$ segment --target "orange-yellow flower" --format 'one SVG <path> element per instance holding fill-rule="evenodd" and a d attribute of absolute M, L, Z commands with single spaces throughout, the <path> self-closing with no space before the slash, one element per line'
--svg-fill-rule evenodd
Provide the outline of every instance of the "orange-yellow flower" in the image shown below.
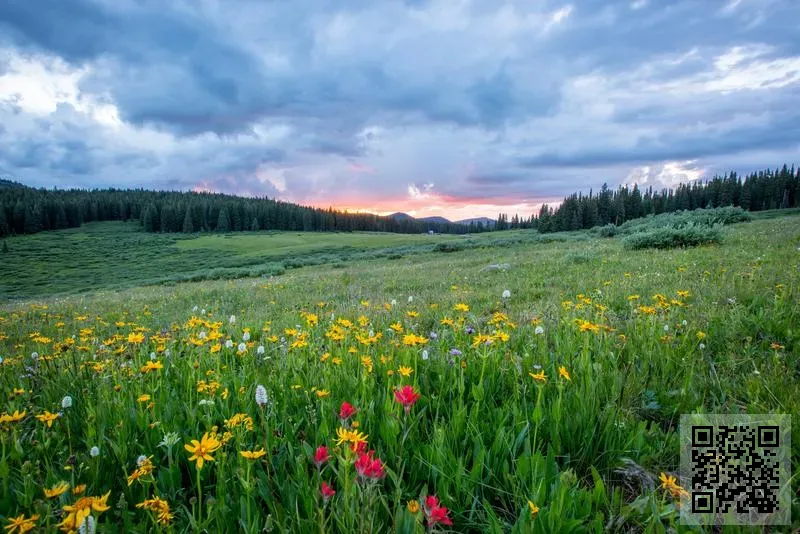
<path fill-rule="evenodd" d="M 571 381 L 571 376 L 570 374 L 564 366 L 560 366 L 558 372 L 559 370 L 559 375 L 568 381 Z"/>
<path fill-rule="evenodd" d="M 546 382 L 547 378 L 544 371 L 545 370 L 541 370 L 537 373 L 529 372 L 528 374 L 535 380 L 542 383 Z"/>
<path fill-rule="evenodd" d="M 39 516 L 38 514 L 32 516 L 28 518 L 25 518 L 24 513 L 16 517 L 8 517 L 8 523 L 5 527 L 7 534 L 24 534 L 34 529 Z"/>
<path fill-rule="evenodd" d="M 69 485 L 66 481 L 62 481 L 57 484 L 51 488 L 43 488 L 44 493 L 46 498 L 50 499 L 59 497 L 69 489 Z"/>
<path fill-rule="evenodd" d="M 60 416 L 56 413 L 50 413 L 49 411 L 45 410 L 46 411 L 42 414 L 34 416 L 40 421 L 46 424 L 48 428 L 52 427 L 53 422 Z"/>
<path fill-rule="evenodd" d="M 141 367 L 140 371 L 143 373 L 148 373 L 156 370 L 163 369 L 163 364 L 159 361 L 148 361 L 145 365 Z"/>
<path fill-rule="evenodd" d="M 17 410 L 15 410 L 12 415 L 4 412 L 0 417 L 0 424 L 7 423 L 12 423 L 19 422 L 24 419 L 26 415 L 26 411 L 20 412 Z"/>
<path fill-rule="evenodd" d="M 95 497 L 89 496 L 80 498 L 75 504 L 63 506 L 63 510 L 66 514 L 65 518 L 59 525 L 64 530 L 69 532 L 78 529 L 84 522 L 89 515 L 95 510 L 98 514 L 108 510 L 109 506 L 106 503 L 111 492 L 107 492 L 103 497 Z"/>
<path fill-rule="evenodd" d="M 198 470 L 201 470 L 205 461 L 213 461 L 214 459 L 211 454 L 220 448 L 221 444 L 216 438 L 205 432 L 200 441 L 196 440 L 191 440 L 191 445 L 189 444 L 184 445 L 186 451 L 192 454 L 189 459 L 189 461 L 196 461 L 196 466 Z"/>
<path fill-rule="evenodd" d="M 266 455 L 266 451 L 262 448 L 261 449 L 252 451 L 240 451 L 240 455 L 245 458 L 251 460 L 255 460 L 262 457 L 262 456 Z"/>
<path fill-rule="evenodd" d="M 136 507 L 145 509 L 155 513 L 156 515 L 157 522 L 162 525 L 167 525 L 175 517 L 170 512 L 170 508 L 168 503 L 157 496 L 155 496 L 151 499 L 147 499 L 142 502 L 137 504 Z"/>
<path fill-rule="evenodd" d="M 132 332 L 133 333 L 128 334 L 127 338 L 127 342 L 133 344 L 139 344 L 143 342 L 144 340 L 144 335 L 145 334 Z"/>

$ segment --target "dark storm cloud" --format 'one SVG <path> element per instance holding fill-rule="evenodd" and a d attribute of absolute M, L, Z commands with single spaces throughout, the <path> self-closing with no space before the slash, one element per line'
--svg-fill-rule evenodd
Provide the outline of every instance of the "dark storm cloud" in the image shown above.
<path fill-rule="evenodd" d="M 691 160 L 708 169 L 726 165 L 725 160 L 760 163 L 767 153 L 788 160 L 799 158 L 800 3 L 789 0 L 702 1 L 585 0 L 577 1 L 399 0 L 386 2 L 305 0 L 298 2 L 241 0 L 218 2 L 103 0 L 5 0 L 0 7 L 0 133 L 0 165 L 41 184 L 125 185 L 131 181 L 147 187 L 205 187 L 256 194 L 263 192 L 306 200 L 337 198 L 345 184 L 360 196 L 404 196 L 410 183 L 432 183 L 432 191 L 452 199 L 560 197 L 578 188 L 597 187 L 599 180 L 620 183 L 636 166 Z M 64 96 L 63 83 L 55 90 L 37 69 L 24 71 L 25 60 L 59 74 L 76 72 L 74 95 Z M 113 121 L 98 111 L 102 104 L 114 109 Z M 23 89 L 14 89 L 23 75 L 32 81 Z M 277 189 L 272 180 L 287 182 Z"/>

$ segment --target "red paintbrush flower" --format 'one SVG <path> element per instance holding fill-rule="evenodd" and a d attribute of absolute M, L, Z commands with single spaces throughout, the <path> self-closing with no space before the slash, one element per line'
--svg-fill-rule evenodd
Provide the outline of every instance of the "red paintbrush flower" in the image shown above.
<path fill-rule="evenodd" d="M 358 411 L 349 403 L 345 401 L 341 403 L 341 407 L 339 412 L 339 416 L 340 420 L 345 421 L 354 415 Z"/>
<path fill-rule="evenodd" d="M 404 408 L 407 414 L 412 407 L 421 396 L 415 391 L 413 387 L 409 385 L 406 385 L 401 388 L 394 391 L 396 401 L 403 405 Z"/>
<path fill-rule="evenodd" d="M 374 458 L 374 450 L 371 450 L 367 453 L 361 453 L 355 463 L 355 468 L 358 474 L 364 479 L 369 479 L 376 480 L 384 478 L 386 475 L 383 464 L 379 458 Z"/>
<path fill-rule="evenodd" d="M 450 526 L 453 524 L 451 519 L 448 516 L 449 512 L 447 508 L 439 505 L 438 497 L 433 496 L 429 496 L 425 499 L 424 508 L 425 516 L 426 516 L 429 527 L 439 524 Z"/>
<path fill-rule="evenodd" d="M 335 495 L 336 491 L 323 480 L 321 487 L 321 492 L 324 502 L 326 503 Z"/>
<path fill-rule="evenodd" d="M 358 454 L 362 454 L 366 452 L 366 449 L 367 443 L 363 441 L 361 441 L 351 446 L 352 451 Z"/>
<path fill-rule="evenodd" d="M 314 464 L 319 468 L 330 459 L 330 457 L 326 446 L 323 445 L 317 448 L 314 457 Z"/>

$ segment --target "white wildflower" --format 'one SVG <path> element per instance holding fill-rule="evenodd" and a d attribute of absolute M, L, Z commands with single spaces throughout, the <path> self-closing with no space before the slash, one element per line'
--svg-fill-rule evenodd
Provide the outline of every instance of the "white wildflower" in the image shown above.
<path fill-rule="evenodd" d="M 258 384 L 256 388 L 255 395 L 255 400 L 258 405 L 262 407 L 266 405 L 269 401 L 268 396 L 266 390 L 263 385 Z"/>
<path fill-rule="evenodd" d="M 669 329 L 669 325 L 665 324 L 663 328 L 664 332 L 668 332 L 670 328 Z"/>
<path fill-rule="evenodd" d="M 63 409 L 67 409 L 71 407 L 73 402 L 71 396 L 67 395 L 62 399 L 61 404 L 61 405 Z"/>
<path fill-rule="evenodd" d="M 699 345 L 699 349 L 702 350 L 706 348 L 706 345 L 704 343 L 700 343 Z"/>
<path fill-rule="evenodd" d="M 192 310 L 193 312 L 197 312 L 199 308 L 196 304 L 195 306 L 193 306 Z"/>
<path fill-rule="evenodd" d="M 502 297 L 503 299 L 507 299 L 510 298 L 511 294 L 510 290 L 507 289 L 502 292 Z"/>
<path fill-rule="evenodd" d="M 39 355 L 37 351 L 36 353 L 35 351 L 31 353 L 31 358 L 35 360 L 38 359 Z"/>
<path fill-rule="evenodd" d="M 149 356 L 150 360 L 156 360 L 157 357 L 155 352 L 151 352 Z"/>
<path fill-rule="evenodd" d="M 214 405 L 214 401 L 209 399 L 201 399 L 198 404 L 201 406 L 212 406 Z"/>
<path fill-rule="evenodd" d="M 200 310 L 200 312 L 202 315 L 206 315 L 206 309 L 204 308 Z"/>
<path fill-rule="evenodd" d="M 203 339 L 203 340 L 207 338 L 207 334 L 205 331 L 201 331 L 200 333 L 199 331 L 198 337 L 199 339 Z"/>
<path fill-rule="evenodd" d="M 537 325 L 539 326 L 536 326 L 534 332 L 536 335 L 540 335 L 544 334 L 544 329 L 541 325 Z"/>
<path fill-rule="evenodd" d="M 396 299 L 392 299 L 390 303 L 392 307 L 397 305 L 397 303 Z"/>
<path fill-rule="evenodd" d="M 427 350 L 423 350 L 421 356 L 423 360 L 428 360 L 429 356 L 429 354 Z"/>
<path fill-rule="evenodd" d="M 141 467 L 148 459 L 146 455 L 140 455 L 137 459 L 136 461 L 137 467 Z"/>
<path fill-rule="evenodd" d="M 243 341 L 247 342 L 248 341 L 250 340 L 250 333 L 247 331 L 245 331 L 242 336 Z"/>
<path fill-rule="evenodd" d="M 408 303 L 412 303 L 414 299 L 413 300 L 413 296 L 409 296 L 407 301 Z"/>
<path fill-rule="evenodd" d="M 259 345 L 256 350 L 257 354 L 262 355 L 265 353 L 265 349 L 263 345 Z"/>
<path fill-rule="evenodd" d="M 95 446 L 94 446 L 90 449 L 89 453 L 92 458 L 96 457 L 100 455 L 100 451 L 99 447 Z"/>
<path fill-rule="evenodd" d="M 230 340 L 227 340 L 225 344 L 226 348 L 232 348 L 233 346 L 233 341 L 229 339 Z"/>
<path fill-rule="evenodd" d="M 163 435 L 162 441 L 157 446 L 162 447 L 170 448 L 177 444 L 181 440 L 177 432 L 170 432 Z"/>
<path fill-rule="evenodd" d="M 236 317 L 235 315 L 231 315 L 229 318 L 229 323 L 231 324 L 235 324 L 236 322 Z"/>
<path fill-rule="evenodd" d="M 237 348 L 239 352 L 245 352 L 247 348 L 246 344 L 242 342 L 242 343 L 239 344 Z"/>
<path fill-rule="evenodd" d="M 95 534 L 96 530 L 96 523 L 94 518 L 92 515 L 88 515 L 83 521 L 80 525 L 78 529 L 79 534 Z"/>

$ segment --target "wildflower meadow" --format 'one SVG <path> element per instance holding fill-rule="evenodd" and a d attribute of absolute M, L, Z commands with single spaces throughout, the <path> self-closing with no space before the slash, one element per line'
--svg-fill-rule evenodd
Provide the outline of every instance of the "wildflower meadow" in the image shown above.
<path fill-rule="evenodd" d="M 6 532 L 473 532 L 687 532 L 699 529 L 679 524 L 685 484 L 678 472 L 681 413 L 800 413 L 800 216 L 726 226 L 722 243 L 693 248 L 638 251 L 601 237 L 554 243 L 522 242 L 501 247 L 354 261 L 334 269 L 325 265 L 296 269 L 280 276 L 199 282 L 8 303 L 0 307 L 0 480 L 0 521 Z M 800 423 L 795 421 L 792 448 L 796 474 Z M 796 526 L 800 513 L 795 474 L 792 507 Z M 731 526 L 730 532 L 761 531 Z"/>

